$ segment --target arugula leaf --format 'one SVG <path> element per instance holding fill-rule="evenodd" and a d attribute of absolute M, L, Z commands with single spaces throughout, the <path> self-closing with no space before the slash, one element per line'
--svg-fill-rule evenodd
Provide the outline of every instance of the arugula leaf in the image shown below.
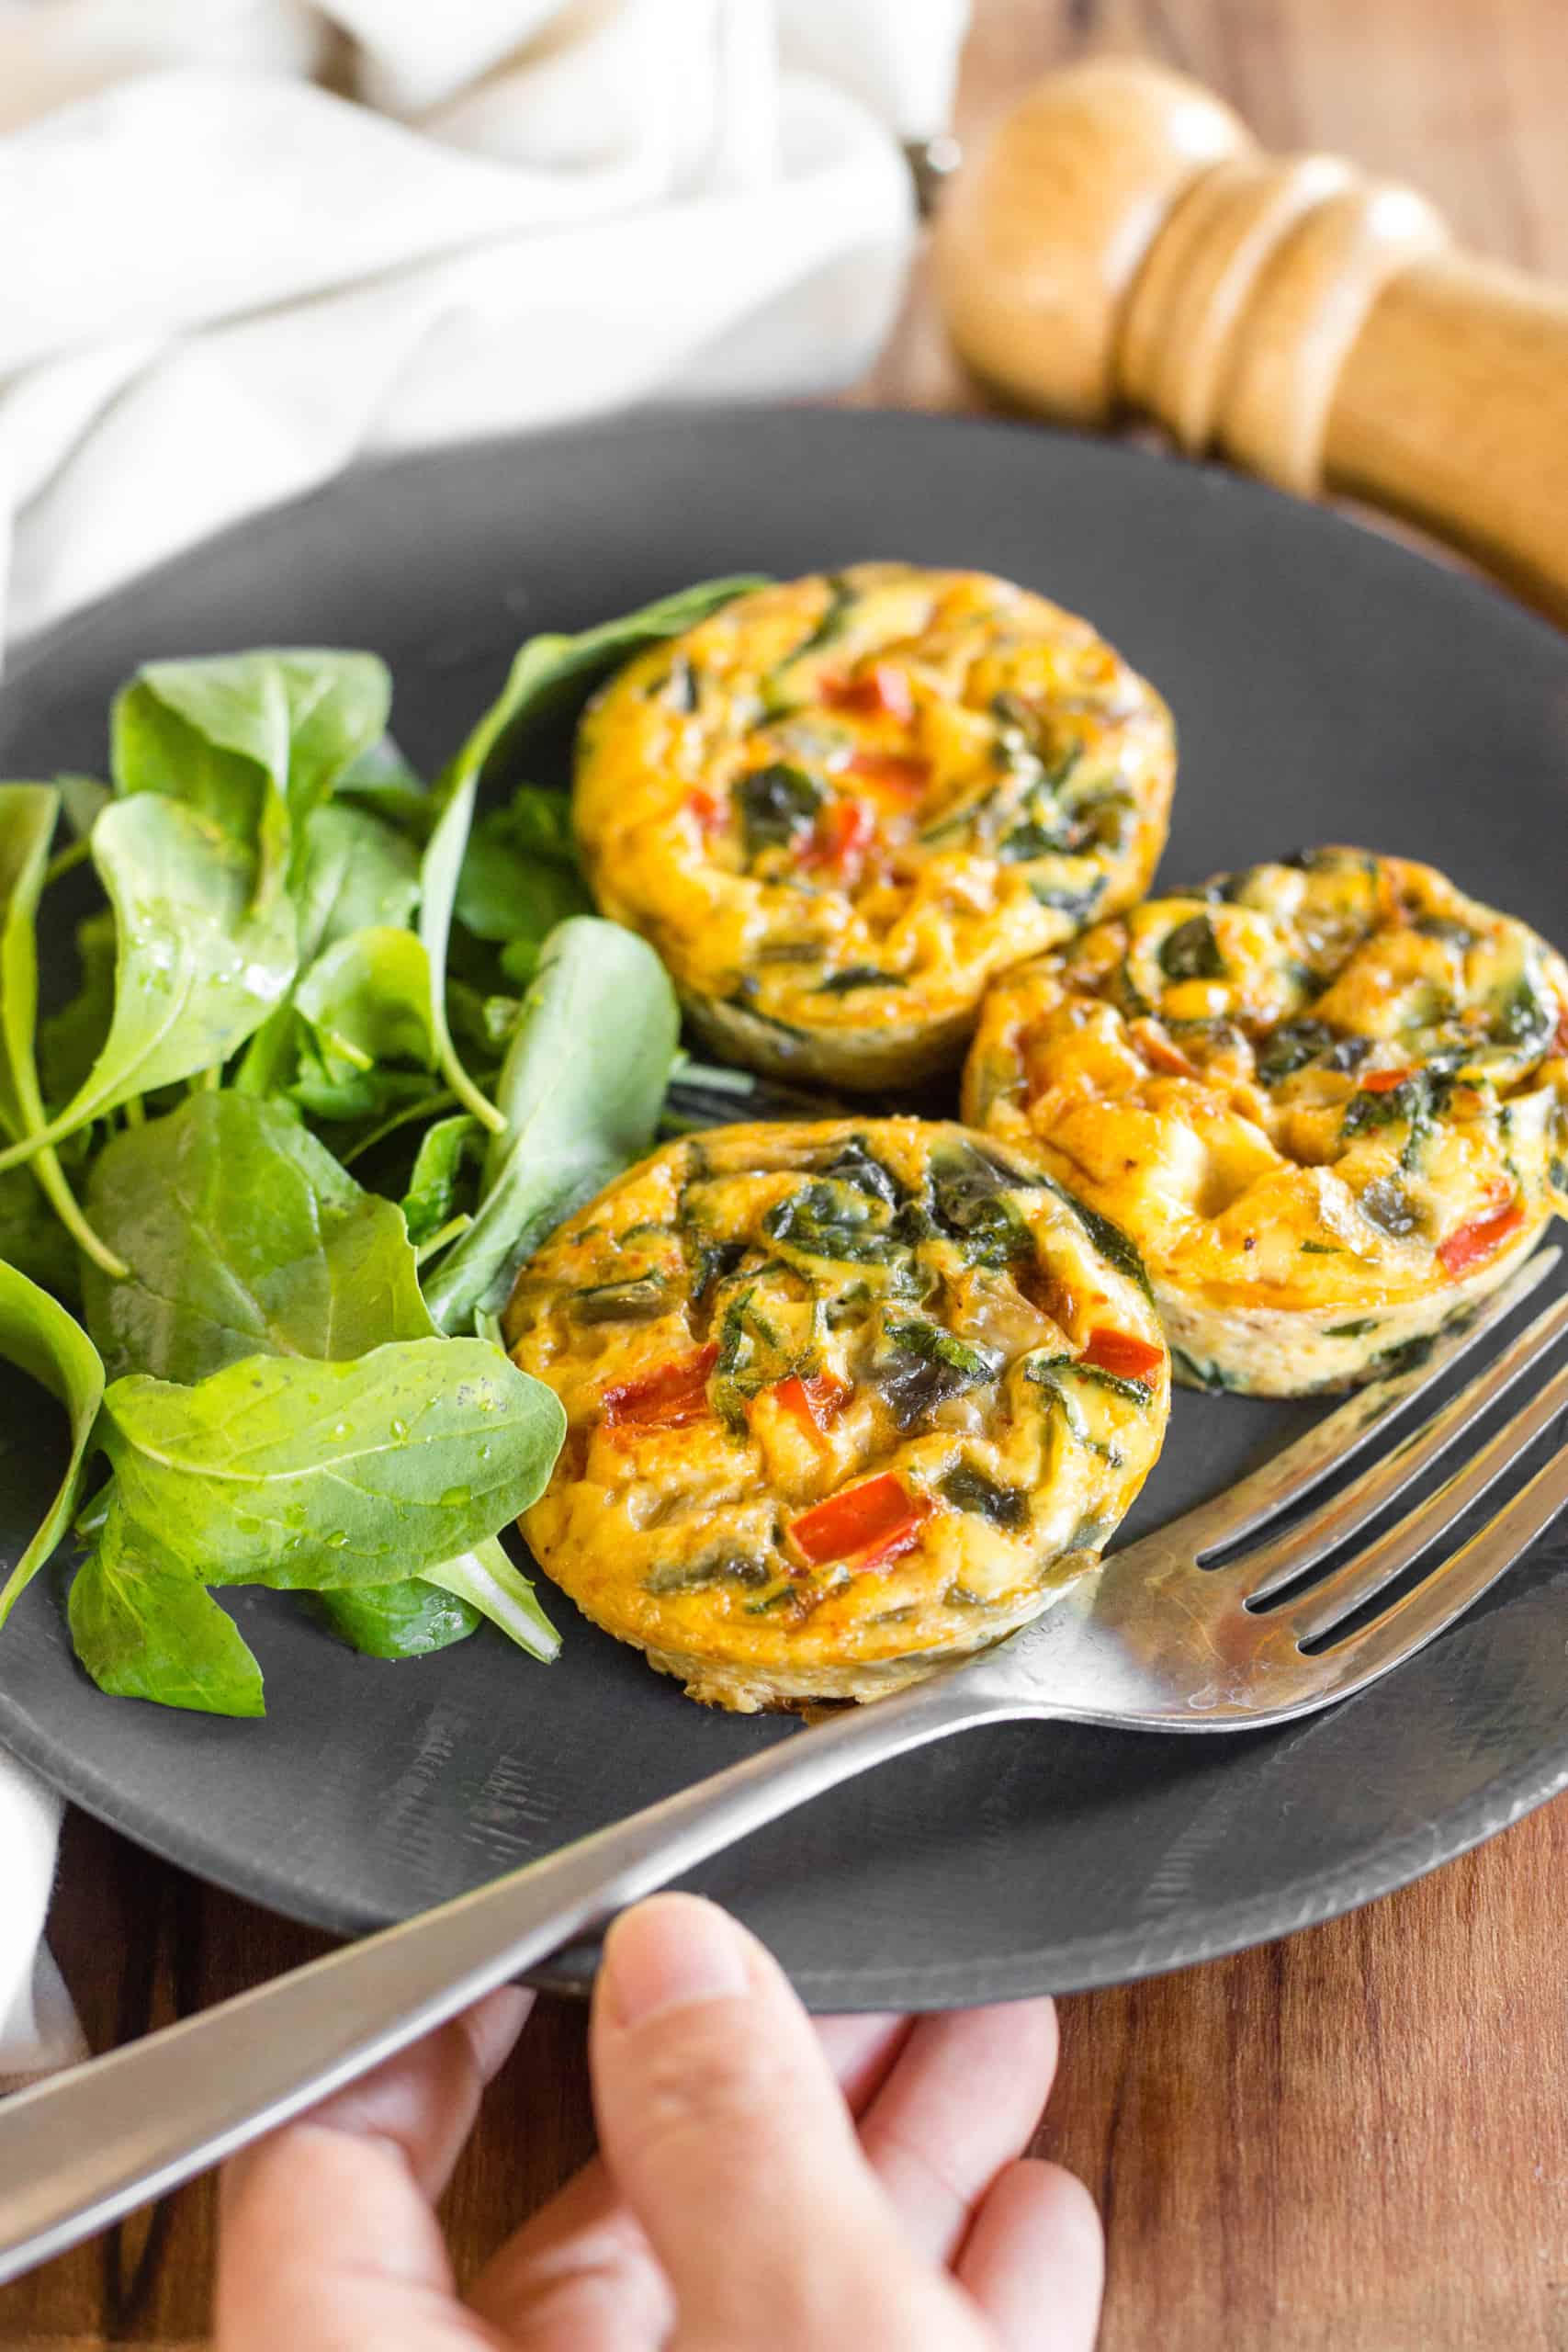
<path fill-rule="evenodd" d="M 525 783 L 516 787 L 509 803 L 494 816 L 515 849 L 527 857 L 579 872 L 580 861 L 572 826 L 570 796 L 565 791 Z"/>
<path fill-rule="evenodd" d="M 197 809 L 256 856 L 256 893 L 264 904 L 276 895 L 306 819 L 330 794 L 337 778 L 382 738 L 390 702 L 390 678 L 384 663 L 368 653 L 304 649 L 256 651 L 144 666 L 116 699 L 110 713 L 111 773 L 120 794 L 168 794 Z"/>
<path fill-rule="evenodd" d="M 39 1059 L 46 1101 L 58 1107 L 78 1092 L 107 1042 L 113 1018 L 118 944 L 116 921 L 112 910 L 104 908 L 83 920 L 75 927 L 75 943 L 82 980 L 75 995 L 39 1024 L 38 1035 Z"/>
<path fill-rule="evenodd" d="M 161 1547 L 207 1581 L 306 1589 L 386 1582 L 392 1560 L 411 1574 L 425 1573 L 472 1548 L 537 1499 L 564 1438 L 565 1416 L 553 1390 L 522 1374 L 481 1340 L 430 1340 L 388 1343 L 348 1363 L 254 1357 L 185 1387 L 140 1375 L 113 1382 L 104 1396 L 104 1438 L 126 1511 L 141 1524 L 157 1527 Z"/>
<path fill-rule="evenodd" d="M 49 1205 L 29 1168 L 16 1168 L 0 1174 L 0 1259 L 58 1297 L 74 1306 L 80 1295 L 80 1265 L 75 1243 Z"/>
<path fill-rule="evenodd" d="M 429 1025 L 437 1067 L 461 1105 L 492 1133 L 504 1132 L 504 1115 L 476 1086 L 462 1065 L 450 1032 L 446 999 L 446 982 L 456 898 L 478 787 L 479 763 L 469 772 L 458 774 L 427 843 L 422 863 L 419 936 L 426 956 Z"/>
<path fill-rule="evenodd" d="M 34 1054 L 38 993 L 36 913 L 60 807 L 60 793 L 41 785 L 0 786 L 0 1128 L 19 1144 L 44 1128 L 45 1119 Z M 32 1160 L 32 1176 L 61 1220 L 85 1251 L 112 1272 L 124 1271 L 83 1217 L 53 1149 L 45 1148 Z"/>
<path fill-rule="evenodd" d="M 312 1120 L 351 1132 L 352 1151 L 346 1143 L 339 1155 L 344 1161 L 406 1122 L 450 1105 L 451 1096 L 434 1086 L 427 1071 L 378 1065 L 366 1069 L 324 1051 L 305 1024 L 296 1023 L 293 1042 L 294 1069 L 280 1093 Z"/>
<path fill-rule="evenodd" d="M 54 1298 L 14 1268 L 0 1261 L 0 1355 L 49 1390 L 67 1409 L 72 1433 L 72 1453 L 53 1501 L 0 1591 L 0 1626 L 30 1580 L 55 1551 L 80 1502 L 88 1454 L 105 1389 L 104 1367 L 94 1346 L 79 1324 Z"/>
<path fill-rule="evenodd" d="M 471 731 L 437 786 L 442 812 L 430 836 L 423 863 L 420 932 L 429 956 L 432 992 L 431 1026 L 439 1068 L 460 1102 L 495 1134 L 505 1132 L 505 1118 L 473 1084 L 461 1065 L 447 1026 L 445 989 L 451 923 L 480 775 L 503 741 L 587 689 L 647 646 L 685 631 L 741 593 L 763 583 L 755 576 L 740 576 L 692 586 L 576 636 L 547 634 L 526 640 L 515 656 L 500 696 Z"/>
<path fill-rule="evenodd" d="M 389 1584 L 343 1589 L 311 1596 L 315 1608 L 333 1631 L 360 1653 L 389 1661 L 430 1655 L 468 1636 L 481 1622 L 479 1612 L 457 1597 L 419 1577 Z"/>
<path fill-rule="evenodd" d="M 556 923 L 576 914 L 592 912 L 592 901 L 575 866 L 519 846 L 510 809 L 485 818 L 474 828 L 462 863 L 456 899 L 457 916 L 476 937 L 499 945 L 525 940 L 537 947 Z"/>
<path fill-rule="evenodd" d="M 389 1340 L 428 1339 L 435 1330 L 419 1291 L 415 1256 L 397 1207 L 360 1188 L 283 1106 L 227 1090 L 193 1097 L 172 1114 L 114 1139 L 95 1166 L 92 1196 L 111 1232 L 123 1235 L 132 1273 L 126 1283 L 91 1282 L 87 1318 L 107 1353 L 112 1376 L 141 1372 L 188 1384 L 261 1354 L 351 1360 Z M 377 1656 L 416 1654 L 412 1644 L 461 1614 L 457 1601 L 435 1603 L 412 1580 L 356 1589 L 352 1608 L 324 1595 L 322 1606 L 342 1637 Z M 536 1657 L 553 1657 L 559 1644 L 526 1582 L 498 1547 L 488 1543 L 429 1573 L 456 1579 L 452 1589 Z M 447 1359 L 432 1356 L 428 1377 L 438 1379 Z"/>
<path fill-rule="evenodd" d="M 459 1114 L 434 1122 L 422 1138 L 401 1205 L 410 1240 L 417 1246 L 425 1242 L 446 1225 L 456 1212 L 463 1170 L 482 1148 L 479 1123 L 468 1114 Z"/>
<path fill-rule="evenodd" d="M 358 808 L 329 804 L 313 811 L 305 824 L 294 895 L 299 914 L 299 954 L 301 968 L 308 968 L 325 949 L 362 930 L 374 927 L 407 928 L 412 922 L 419 894 L 419 858 L 412 845 L 400 834 Z"/>
<path fill-rule="evenodd" d="M 476 1307 L 499 1305 L 517 1266 L 555 1226 L 650 1148 L 678 1043 L 679 1012 L 671 981 L 651 947 L 621 926 L 592 917 L 578 917 L 551 933 L 501 1075 L 497 1094 L 505 1117 L 504 1132 L 488 1147 L 481 1200 L 474 1222 L 426 1280 L 426 1297 L 437 1325 L 449 1332 L 469 1328 Z"/>
<path fill-rule="evenodd" d="M 424 1581 L 452 1594 L 483 1614 L 519 1646 L 542 1662 L 550 1662 L 559 1652 L 561 1639 L 541 1608 L 532 1585 L 510 1559 L 498 1538 L 491 1536 L 467 1552 L 424 1571 Z"/>
<path fill-rule="evenodd" d="M 385 1062 L 413 1062 L 428 1069 L 434 1061 L 429 966 L 424 946 L 412 932 L 382 926 L 359 931 L 327 948 L 299 981 L 293 998 L 296 1011 L 313 1031 L 329 1071 L 341 1062 L 363 1072 Z"/>
<path fill-rule="evenodd" d="M 447 988 L 448 1014 L 454 1029 L 487 1055 L 500 1056 L 504 1052 L 522 1012 L 521 997 L 505 993 L 484 993 L 465 982 L 449 978 Z M 532 962 L 536 966 L 537 947 L 532 948 Z"/>
<path fill-rule="evenodd" d="M 96 1685 L 107 1694 L 223 1715 L 254 1718 L 265 1714 L 262 1671 L 235 1623 L 198 1581 L 160 1563 L 155 1545 L 114 1502 L 94 1551 L 72 1582 L 67 1614 L 76 1657 Z"/>
<path fill-rule="evenodd" d="M 86 841 L 98 816 L 114 797 L 108 787 L 96 778 L 85 775 L 67 773 L 57 775 L 54 781 L 60 794 L 65 818 L 79 842 Z"/>
<path fill-rule="evenodd" d="M 311 811 L 303 829 L 293 890 L 299 922 L 298 970 L 307 974 L 324 952 L 367 928 L 410 929 L 419 893 L 419 853 L 399 833 L 361 809 L 330 804 Z M 265 1094 L 285 1086 L 299 1044 L 290 1002 L 280 1002 L 252 1038 L 233 1083 L 249 1091 Z"/>
<path fill-rule="evenodd" d="M 146 793 L 106 809 L 93 830 L 93 855 L 116 912 L 118 940 L 114 1014 L 104 1047 L 76 1094 L 43 1128 L 0 1155 L 0 1169 L 17 1162 L 130 1099 L 220 1064 L 259 1025 L 288 985 L 295 965 L 295 917 L 286 899 L 264 910 L 248 908 L 251 857 L 208 820 L 176 801 Z"/>
<path fill-rule="evenodd" d="M 389 733 L 386 733 L 365 750 L 338 776 L 334 789 L 337 798 L 350 797 L 359 801 L 384 820 L 420 843 L 425 839 L 436 810 L 424 780 Z"/>
<path fill-rule="evenodd" d="M 120 1134 L 99 1154 L 88 1190 L 92 1212 L 128 1263 L 129 1279 L 114 1283 L 90 1270 L 85 1284 L 86 1321 L 112 1379 L 137 1373 L 188 1385 L 257 1353 L 345 1361 L 390 1340 L 413 1340 L 433 1334 L 402 1217 L 395 1204 L 363 1190 L 285 1107 L 230 1089 L 194 1095 L 172 1114 Z"/>

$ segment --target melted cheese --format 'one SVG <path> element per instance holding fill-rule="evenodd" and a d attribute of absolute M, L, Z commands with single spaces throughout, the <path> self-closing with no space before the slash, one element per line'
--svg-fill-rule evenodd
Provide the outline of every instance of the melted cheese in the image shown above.
<path fill-rule="evenodd" d="M 1135 899 L 1146 887 L 1165 839 L 1175 763 L 1172 726 L 1164 703 L 1085 622 L 1026 591 L 983 575 L 884 564 L 808 578 L 739 598 L 672 645 L 654 648 L 621 671 L 588 710 L 580 732 L 574 814 L 584 863 L 601 910 L 648 935 L 667 963 L 694 1021 L 724 1049 L 757 1068 L 854 1085 L 908 1080 L 958 1060 L 988 978 Z"/>
<path fill-rule="evenodd" d="M 549 1488 L 521 1523 L 540 1565 L 598 1623 L 683 1679 L 695 1696 L 739 1709 L 815 1697 L 871 1696 L 1022 1624 L 1097 1557 L 1157 1456 L 1168 1411 L 1168 1365 L 1155 1312 L 1121 1238 L 1091 1225 L 1037 1166 L 950 1125 L 897 1119 L 727 1128 L 668 1146 L 611 1187 L 549 1241 L 519 1279 L 505 1322 L 514 1361 L 557 1390 L 570 1431 Z"/>
<path fill-rule="evenodd" d="M 1125 1227 L 1145 1255 L 1183 1380 L 1279 1395 L 1344 1386 L 1380 1372 L 1506 1276 L 1564 1197 L 1568 1085 L 1568 967 L 1525 925 L 1468 899 L 1430 866 L 1337 847 L 1223 877 L 1201 891 L 1154 899 L 1007 976 L 990 993 L 964 1075 L 964 1115 L 998 1136 L 1033 1144 L 1062 1180 Z"/>

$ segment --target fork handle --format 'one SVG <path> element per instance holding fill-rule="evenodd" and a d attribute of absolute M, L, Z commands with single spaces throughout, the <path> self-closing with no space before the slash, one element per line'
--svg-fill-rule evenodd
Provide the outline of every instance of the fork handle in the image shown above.
<path fill-rule="evenodd" d="M 0 2102 L 0 2283 L 73 2245 L 284 2122 L 650 1892 L 774 1818 L 863 1770 L 970 1725 L 1026 1712 L 966 1675 L 945 1671 L 897 1695 L 834 1717 L 505 1877 Z"/>

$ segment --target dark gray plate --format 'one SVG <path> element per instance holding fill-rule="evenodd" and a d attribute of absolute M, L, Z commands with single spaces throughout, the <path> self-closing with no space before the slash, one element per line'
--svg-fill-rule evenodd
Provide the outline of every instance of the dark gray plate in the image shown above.
<path fill-rule="evenodd" d="M 1088 613 L 1169 695 L 1182 733 L 1182 768 L 1167 876 L 1192 876 L 1305 842 L 1343 839 L 1431 858 L 1481 896 L 1561 932 L 1562 786 L 1568 775 L 1568 646 L 1496 594 L 1341 522 L 1234 479 L 1030 428 L 794 410 L 665 418 L 389 464 L 229 534 L 73 621 L 17 662 L 0 696 L 0 775 L 102 769 L 107 697 L 141 659 L 283 641 L 375 647 L 394 667 L 397 731 L 418 762 L 438 761 L 496 688 L 517 639 L 536 628 L 576 628 L 701 576 L 759 567 L 784 575 L 882 554 L 999 571 Z M 1393 1888 L 1487 1836 L 1568 1783 L 1568 1544 L 1549 1541 L 1460 1627 L 1363 1700 L 1277 1734 L 1187 1741 L 1027 1726 L 988 1731 L 916 1755 L 776 1826 L 700 1875 L 770 1940 L 816 2007 L 951 2005 L 1131 1978 L 1303 1926 Z M 268 1672 L 266 1723 L 236 1724 L 102 1699 L 73 1668 L 62 1624 L 59 1581 L 42 1578 L 0 1639 L 0 1735 L 79 1803 L 164 1855 L 289 1914 L 356 1931 L 450 1895 L 782 1736 L 789 1724 L 709 1714 L 556 1601 L 565 1655 L 541 1670 L 486 1634 L 435 1659 L 393 1667 L 356 1659 L 276 1596 L 240 1594 L 236 1612 Z M 1311 1415 L 1307 1408 L 1183 1396 L 1134 1530 L 1224 1485 Z M 15 1554 L 57 1471 L 59 1415 L 21 1383 L 0 1391 L 0 1555 Z M 582 1983 L 592 1956 L 574 1953 L 551 1980 Z"/>

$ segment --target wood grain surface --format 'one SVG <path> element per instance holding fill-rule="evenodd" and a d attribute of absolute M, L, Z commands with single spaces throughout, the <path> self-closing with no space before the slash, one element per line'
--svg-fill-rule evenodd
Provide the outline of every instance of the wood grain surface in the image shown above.
<path fill-rule="evenodd" d="M 1132 1988 L 1065 2000 L 1062 2075 L 1038 2144 L 1081 2172 L 1103 2205 L 1111 2240 L 1103 2352 L 1568 2352 L 1568 2028 L 1561 1920 L 1568 1813 L 1560 1803 L 1417 1885 L 1345 1919 L 1230 1960 Z M 1568 28 L 1556 0 L 978 0 L 958 125 L 970 136 L 1038 70 L 1101 46 L 1143 50 L 1214 84 L 1274 146 L 1333 146 L 1423 187 L 1476 247 L 1568 278 Z M 52 1933 L 95 2048 L 102 2048 L 310 1957 L 325 1939 L 195 1883 L 80 1816 L 69 1822 Z M 214 2202 L 205 2181 L 147 2217 L 0 2291 L 0 2344 L 9 2352 L 61 2352 L 121 2343 L 160 2352 L 205 2338 Z M 578 2009 L 545 2002 L 493 2090 L 448 2199 L 451 2238 L 465 2270 L 581 2161 L 592 2143 Z M 885 359 L 856 399 L 954 411 L 981 405 L 947 353 L 920 271 Z"/>

